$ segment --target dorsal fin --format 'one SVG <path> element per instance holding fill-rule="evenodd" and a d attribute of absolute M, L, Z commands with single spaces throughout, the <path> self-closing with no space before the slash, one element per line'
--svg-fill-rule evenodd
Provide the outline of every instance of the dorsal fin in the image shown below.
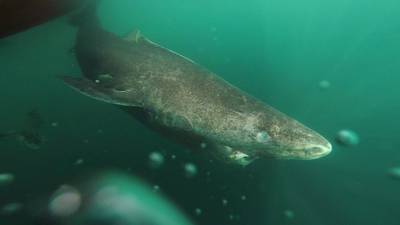
<path fill-rule="evenodd" d="M 149 44 L 156 47 L 161 48 L 172 53 L 189 61 L 193 63 L 195 63 L 194 61 L 178 53 L 160 45 L 152 41 L 143 35 L 140 31 L 141 30 L 135 30 L 133 31 L 128 33 L 123 39 L 129 42 L 137 44 L 138 42 Z"/>
<path fill-rule="evenodd" d="M 146 39 L 142 34 L 140 31 L 141 30 L 135 30 L 131 32 L 130 32 L 126 35 L 125 36 L 123 39 L 130 42 L 137 43 L 142 40 L 145 40 Z"/>

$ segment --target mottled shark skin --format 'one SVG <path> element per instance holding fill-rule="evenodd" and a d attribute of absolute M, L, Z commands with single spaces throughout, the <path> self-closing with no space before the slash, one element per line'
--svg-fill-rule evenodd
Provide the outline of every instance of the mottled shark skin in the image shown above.
<path fill-rule="evenodd" d="M 331 150 L 331 144 L 322 136 L 293 119 L 251 96 L 189 59 L 157 44 L 144 37 L 138 32 L 131 34 L 125 38 L 121 38 L 96 26 L 81 26 L 78 32 L 75 49 L 75 53 L 83 73 L 84 78 L 71 77 L 63 77 L 64 81 L 73 88 L 86 95 L 102 101 L 121 106 L 125 110 L 144 123 L 168 136 L 172 137 L 178 141 L 216 156 L 224 161 L 242 165 L 246 165 L 255 159 L 262 157 L 272 157 L 286 159 L 314 159 L 327 155 Z"/>

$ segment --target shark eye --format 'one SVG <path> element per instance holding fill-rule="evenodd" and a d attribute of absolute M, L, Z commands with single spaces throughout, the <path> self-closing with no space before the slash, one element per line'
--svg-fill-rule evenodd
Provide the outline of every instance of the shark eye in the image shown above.
<path fill-rule="evenodd" d="M 257 142 L 264 143 L 269 141 L 270 139 L 270 137 L 267 132 L 263 131 L 260 131 L 262 132 L 258 132 L 256 135 L 256 138 Z"/>

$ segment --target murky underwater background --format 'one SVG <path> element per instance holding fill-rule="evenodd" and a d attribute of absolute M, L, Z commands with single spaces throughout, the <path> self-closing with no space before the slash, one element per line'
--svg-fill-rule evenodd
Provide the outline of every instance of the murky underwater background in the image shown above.
<path fill-rule="evenodd" d="M 27 113 L 34 109 L 41 114 L 45 121 L 40 133 L 46 138 L 39 149 L 31 149 L 14 139 L 0 140 L 0 173 L 12 173 L 16 178 L 10 185 L 0 186 L 0 205 L 15 202 L 23 203 L 24 207 L 14 214 L 3 213 L 0 217 L 0 224 L 31 224 L 32 203 L 65 184 L 89 172 L 107 169 L 118 169 L 135 175 L 155 186 L 198 225 L 348 225 L 400 225 L 400 181 L 388 176 L 388 170 L 400 166 L 400 119 L 400 87 L 400 3 L 394 0 L 372 1 L 325 1 L 255 0 L 243 1 L 213 0 L 194 1 L 174 0 L 123 0 L 103 1 L 99 6 L 98 13 L 104 28 L 122 36 L 137 28 L 149 39 L 189 57 L 242 89 L 318 131 L 333 143 L 335 149 L 329 156 L 313 161 L 301 161 L 259 160 L 244 168 L 233 167 L 199 156 L 149 130 L 116 107 L 86 97 L 70 89 L 56 77 L 63 75 L 81 74 L 72 51 L 76 29 L 68 24 L 66 16 L 21 33 L 0 40 L 0 131 L 19 130 L 23 124 Z M 357 146 L 345 147 L 335 144 L 335 136 L 340 129 L 351 129 L 358 134 L 360 141 Z M 155 169 L 148 165 L 150 152 L 161 152 L 166 160 L 160 168 Z M 185 173 L 184 166 L 187 162 L 196 165 L 197 173 L 189 178 Z"/>

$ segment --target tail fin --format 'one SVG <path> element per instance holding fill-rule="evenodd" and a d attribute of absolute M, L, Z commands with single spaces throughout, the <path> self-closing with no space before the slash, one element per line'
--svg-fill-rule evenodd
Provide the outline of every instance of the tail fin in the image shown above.
<path fill-rule="evenodd" d="M 91 26 L 96 25 L 99 23 L 97 15 L 97 7 L 99 3 L 100 0 L 90 0 L 81 10 L 76 13 L 72 14 L 69 19 L 69 23 L 74 26 L 81 27 L 79 26 L 89 25 Z"/>

